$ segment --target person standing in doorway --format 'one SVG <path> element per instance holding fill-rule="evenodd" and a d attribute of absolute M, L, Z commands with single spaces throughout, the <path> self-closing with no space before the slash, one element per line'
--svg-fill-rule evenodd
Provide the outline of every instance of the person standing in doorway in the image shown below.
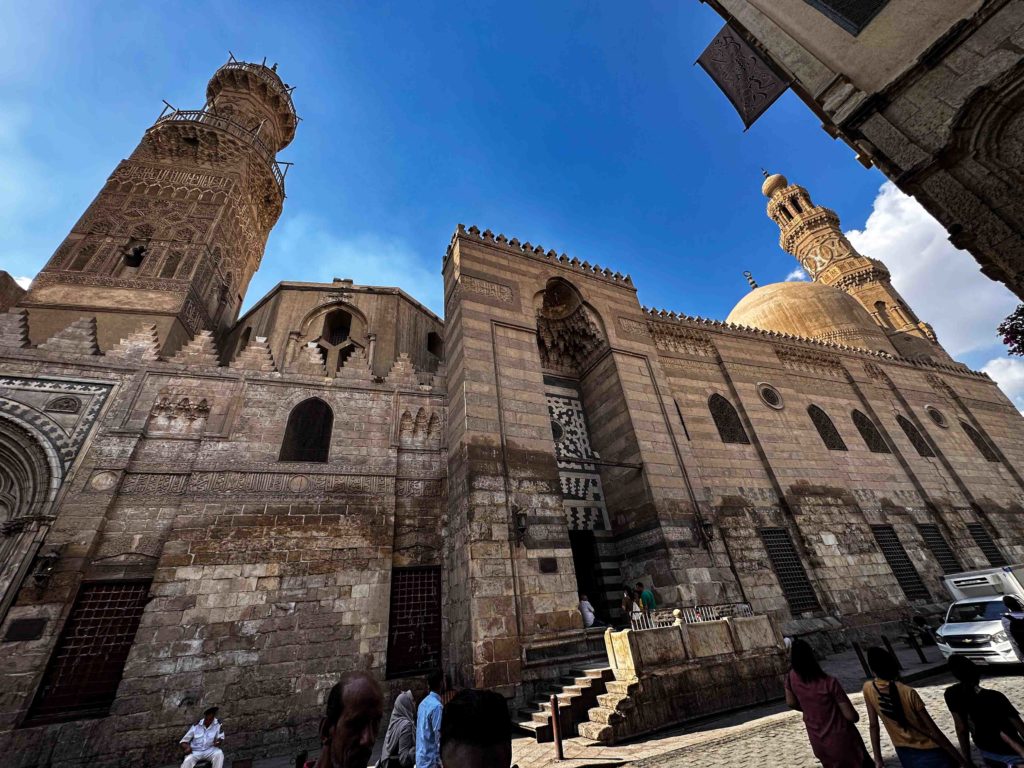
<path fill-rule="evenodd" d="M 637 629 L 642 627 L 643 612 L 638 596 L 633 589 L 628 586 L 624 588 L 621 604 L 621 609 L 627 621 L 627 628 Z"/>
<path fill-rule="evenodd" d="M 855 725 L 860 718 L 839 682 L 822 670 L 810 645 L 802 639 L 794 639 L 791 644 L 791 667 L 784 681 L 785 694 L 787 705 L 803 714 L 803 719 L 813 752 L 824 768 L 862 768 L 875 766 Z"/>
<path fill-rule="evenodd" d="M 428 674 L 427 681 L 429 692 L 417 709 L 415 748 L 415 768 L 440 768 L 440 738 L 443 704 L 441 696 L 443 678 L 442 671 L 438 670 Z"/>
<path fill-rule="evenodd" d="M 869 729 L 876 768 L 885 768 L 881 750 L 879 720 L 884 725 L 903 768 L 969 768 L 972 764 L 969 758 L 960 754 L 931 718 L 918 692 L 913 688 L 898 681 L 899 671 L 898 660 L 883 648 L 875 647 L 868 650 L 868 662 L 875 679 L 865 682 L 863 692 L 869 718 Z"/>

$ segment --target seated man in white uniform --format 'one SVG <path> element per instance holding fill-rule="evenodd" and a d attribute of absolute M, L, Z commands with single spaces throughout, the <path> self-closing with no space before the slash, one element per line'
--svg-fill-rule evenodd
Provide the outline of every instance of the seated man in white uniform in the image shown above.
<path fill-rule="evenodd" d="M 211 707 L 204 711 L 204 718 L 192 726 L 181 740 L 180 744 L 186 754 L 180 768 L 193 768 L 202 761 L 209 761 L 213 768 L 223 768 L 224 754 L 220 748 L 225 736 L 220 721 L 216 719 L 218 707 Z"/>

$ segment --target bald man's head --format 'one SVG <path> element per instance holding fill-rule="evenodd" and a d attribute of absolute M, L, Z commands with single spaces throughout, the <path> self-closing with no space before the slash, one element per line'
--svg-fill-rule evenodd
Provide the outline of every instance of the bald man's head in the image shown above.
<path fill-rule="evenodd" d="M 359 671 L 345 674 L 329 693 L 326 714 L 321 733 L 330 762 L 327 768 L 366 768 L 383 714 L 384 700 L 379 684 L 369 673 Z"/>

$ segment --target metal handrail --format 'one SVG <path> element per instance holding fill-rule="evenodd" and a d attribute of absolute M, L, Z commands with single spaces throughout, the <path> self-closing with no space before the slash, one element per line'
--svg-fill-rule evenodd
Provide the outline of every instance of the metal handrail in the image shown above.
<path fill-rule="evenodd" d="M 269 83 L 279 88 L 283 91 L 287 98 L 289 110 L 293 116 L 297 116 L 291 97 L 290 90 L 273 70 L 269 69 L 264 65 L 232 60 L 223 65 L 220 69 L 236 69 L 250 72 Z"/>
<path fill-rule="evenodd" d="M 734 617 L 747 617 L 755 615 L 749 603 L 728 603 L 722 604 L 701 605 L 671 609 L 655 610 L 635 617 L 631 616 L 631 628 L 635 630 L 642 630 L 667 627 L 677 625 L 698 623 Z"/>
<path fill-rule="evenodd" d="M 285 172 L 283 172 L 273 150 L 253 131 L 231 119 L 207 110 L 180 110 L 172 108 L 159 116 L 155 124 L 160 124 L 166 122 L 190 122 L 199 123 L 220 129 L 250 144 L 263 155 L 280 187 L 284 191 Z"/>

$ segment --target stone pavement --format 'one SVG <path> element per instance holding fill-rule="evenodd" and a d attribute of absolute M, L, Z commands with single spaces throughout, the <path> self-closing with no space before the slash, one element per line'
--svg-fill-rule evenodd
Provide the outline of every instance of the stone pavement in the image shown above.
<path fill-rule="evenodd" d="M 782 703 L 735 714 L 684 730 L 672 731 L 629 744 L 604 747 L 579 739 L 565 741 L 566 761 L 558 762 L 553 759 L 553 745 L 528 743 L 523 739 L 514 740 L 514 760 L 520 768 L 590 768 L 630 763 L 630 768 L 750 768 L 754 766 L 774 768 L 820 768 L 818 761 L 813 757 L 799 713 L 790 711 Z M 952 720 L 944 705 L 942 693 L 952 681 L 948 675 L 939 675 L 916 685 L 936 722 L 955 741 Z M 1003 674 L 989 679 L 983 685 L 1004 692 L 1017 706 L 1024 706 L 1024 678 L 1018 675 Z M 867 721 L 862 695 L 858 693 L 850 696 L 862 719 L 858 726 L 868 746 Z M 887 766 L 898 766 L 894 751 L 883 732 L 882 743 Z"/>

